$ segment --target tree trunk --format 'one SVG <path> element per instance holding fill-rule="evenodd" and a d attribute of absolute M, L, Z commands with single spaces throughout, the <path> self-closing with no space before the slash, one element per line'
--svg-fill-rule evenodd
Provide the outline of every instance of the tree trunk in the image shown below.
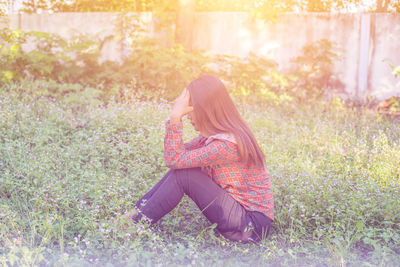
<path fill-rule="evenodd" d="M 376 12 L 387 12 L 389 5 L 391 0 L 377 0 L 377 5 Z"/>
<path fill-rule="evenodd" d="M 388 8 L 389 5 L 391 0 L 385 0 L 384 7 L 384 11 L 387 12 Z"/>
<path fill-rule="evenodd" d="M 185 49 L 190 50 L 192 49 L 192 35 L 194 22 L 195 0 L 179 0 L 178 3 L 176 21 L 175 38 L 175 42 L 182 44 Z"/>

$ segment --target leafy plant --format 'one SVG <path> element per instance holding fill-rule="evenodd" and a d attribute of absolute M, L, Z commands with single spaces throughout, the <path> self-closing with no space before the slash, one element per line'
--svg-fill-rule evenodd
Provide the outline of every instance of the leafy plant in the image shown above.
<path fill-rule="evenodd" d="M 394 78 L 400 77 L 400 65 L 396 67 L 393 66 L 393 69 L 392 74 L 396 77 Z"/>
<path fill-rule="evenodd" d="M 292 73 L 296 78 L 295 82 L 291 85 L 291 94 L 297 96 L 299 100 L 305 101 L 310 100 L 319 99 L 325 96 L 339 93 L 343 93 L 344 84 L 334 74 L 333 70 L 335 62 L 339 57 L 338 50 L 335 45 L 335 44 L 326 39 L 322 39 L 303 47 L 301 55 L 293 59 L 295 66 Z"/>
<path fill-rule="evenodd" d="M 379 111 L 377 112 L 392 114 L 397 114 L 397 116 L 400 112 L 400 97 L 398 97 L 392 96 L 394 97 L 390 97 L 390 98 L 380 102 L 377 106 L 376 109 Z"/>
<path fill-rule="evenodd" d="M 206 64 L 209 62 L 209 58 L 198 52 L 187 53 L 181 45 L 175 45 L 172 47 L 167 47 L 158 45 L 155 40 L 139 40 L 134 44 L 134 49 L 131 55 L 124 63 L 121 67 L 121 72 L 129 74 L 129 79 L 133 79 L 138 87 L 144 90 L 150 90 L 155 95 L 161 96 L 167 99 L 174 99 L 190 81 L 201 74 L 210 71 Z"/>
<path fill-rule="evenodd" d="M 25 32 L 3 28 L 0 32 L 0 53 L 1 57 L 0 62 L 0 77 L 3 82 L 7 82 L 28 77 L 32 79 L 47 80 L 53 80 L 59 82 L 79 82 L 85 84 L 96 84 L 97 80 L 93 78 L 95 72 L 99 69 L 97 60 L 99 56 L 99 52 L 97 43 L 83 36 L 79 36 L 68 42 L 57 35 L 40 32 Z"/>
<path fill-rule="evenodd" d="M 161 45 L 160 40 L 145 38 L 139 22 L 122 14 L 119 20 L 127 28 L 136 29 L 125 33 L 132 37 L 130 44 L 126 44 L 127 52 L 120 62 L 101 61 L 100 52 L 104 41 L 98 42 L 88 36 L 78 36 L 69 41 L 52 34 L 36 32 L 25 32 L 3 29 L 0 33 L 0 78 L 4 83 L 24 79 L 52 81 L 69 84 L 78 84 L 101 91 L 100 97 L 104 103 L 111 101 L 125 101 L 139 94 L 147 98 L 152 97 L 170 99 L 176 97 L 182 88 L 194 78 L 205 73 L 215 74 L 223 79 L 234 97 L 249 103 L 264 102 L 275 105 L 322 98 L 339 92 L 343 85 L 333 74 L 333 65 L 338 56 L 335 52 L 333 44 L 325 39 L 303 48 L 303 54 L 294 60 L 295 68 L 291 73 L 281 73 L 277 63 L 265 57 L 253 55 L 243 58 L 225 55 L 212 56 L 200 51 L 186 51 L 181 45 Z M 133 27 L 127 27 L 129 21 L 134 21 Z"/>
<path fill-rule="evenodd" d="M 249 103 L 266 103 L 278 105 L 284 103 L 288 103 L 292 101 L 292 97 L 287 94 L 288 90 L 289 82 L 293 77 L 282 73 L 278 71 L 278 64 L 271 60 L 261 56 L 251 54 L 245 58 L 241 58 L 233 56 L 224 55 L 220 55 L 213 59 L 212 59 L 217 66 L 214 73 L 225 81 L 229 90 L 231 91 L 231 95 L 241 101 Z"/>

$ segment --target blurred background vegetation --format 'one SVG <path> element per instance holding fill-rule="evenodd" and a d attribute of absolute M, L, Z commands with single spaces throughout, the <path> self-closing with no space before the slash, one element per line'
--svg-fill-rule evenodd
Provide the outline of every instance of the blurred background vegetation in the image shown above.
<path fill-rule="evenodd" d="M 374 0 L 370 1 L 356 0 L 329 0 L 324 1 L 308 0 L 301 1 L 297 0 L 284 0 L 280 1 L 274 0 L 189 0 L 182 1 L 176 0 L 111 0 L 107 1 L 101 0 L 60 0 L 56 1 L 46 0 L 25 0 L 23 1 L 9 0 L 4 1 L 4 3 L 8 2 L 11 6 L 18 2 L 22 4 L 23 11 L 28 12 L 36 12 L 39 10 L 51 10 L 55 12 L 107 12 L 136 11 L 138 12 L 149 11 L 153 12 L 157 10 L 170 11 L 177 11 L 179 5 L 183 3 L 187 4 L 191 2 L 195 8 L 195 10 L 200 12 L 205 11 L 251 11 L 256 10 L 261 13 L 265 12 L 268 13 L 272 11 L 279 12 L 279 11 L 290 12 L 296 11 L 315 12 L 348 11 L 361 6 L 366 11 L 384 12 L 391 11 L 395 11 L 399 12 L 400 4 L 398 0 Z"/>

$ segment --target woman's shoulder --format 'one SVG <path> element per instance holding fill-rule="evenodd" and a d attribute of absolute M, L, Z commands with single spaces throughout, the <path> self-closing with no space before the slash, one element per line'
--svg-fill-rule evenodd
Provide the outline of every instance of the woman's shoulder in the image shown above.
<path fill-rule="evenodd" d="M 221 140 L 230 142 L 234 144 L 237 144 L 237 142 L 233 134 L 229 133 L 219 133 L 207 137 L 205 143 L 205 145 L 207 145 L 214 140 Z"/>

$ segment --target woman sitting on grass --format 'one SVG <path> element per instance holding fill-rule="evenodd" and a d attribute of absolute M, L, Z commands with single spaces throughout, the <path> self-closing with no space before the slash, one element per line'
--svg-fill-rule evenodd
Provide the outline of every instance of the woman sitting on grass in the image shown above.
<path fill-rule="evenodd" d="M 265 169 L 264 161 L 265 157 L 249 128 L 241 117 L 222 82 L 216 77 L 209 75 L 205 75 L 193 80 L 175 101 L 169 119 L 165 125 L 164 152 L 166 164 L 170 169 L 162 179 L 147 193 L 137 202 L 134 209 L 123 216 L 127 218 L 132 218 L 135 223 L 142 219 L 146 219 L 153 224 L 175 208 L 185 193 L 191 198 L 210 222 L 218 224 L 216 229 L 225 237 L 231 240 L 244 242 L 253 241 L 259 241 L 268 235 L 273 218 L 273 194 L 269 175 Z M 184 144 L 182 138 L 182 119 L 187 114 L 196 131 L 201 132 L 198 137 Z"/>

